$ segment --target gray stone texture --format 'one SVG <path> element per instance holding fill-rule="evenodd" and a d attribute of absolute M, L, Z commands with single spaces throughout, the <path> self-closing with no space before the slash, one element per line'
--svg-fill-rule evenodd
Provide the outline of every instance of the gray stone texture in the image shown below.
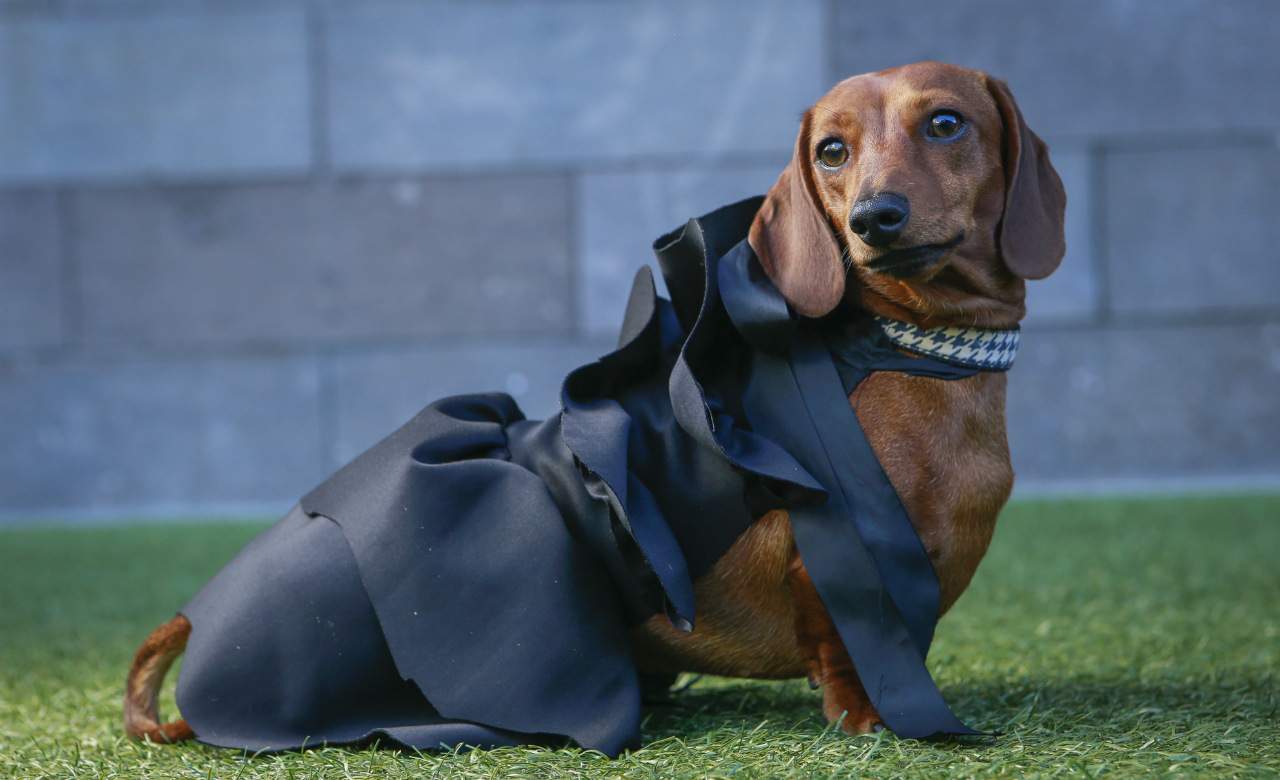
<path fill-rule="evenodd" d="M 1009 410 L 1011 449 L 1018 477 L 1038 481 L 1170 477 L 1275 476 L 1280 470 L 1280 342 L 1280 323 L 1264 325 L 1143 327 L 1072 331 L 1027 331 L 1018 361 L 1010 373 Z"/>
<path fill-rule="evenodd" d="M 341 181 L 330 185 L 276 184 L 216 186 L 99 188 L 77 192 L 74 198 L 75 248 L 82 274 L 84 332 L 86 344 L 120 347 L 142 346 L 281 345 L 456 335 L 563 334 L 571 329 L 570 274 L 566 179 L 555 176 L 496 177 Z"/>
<path fill-rule="evenodd" d="M 57 199 L 53 192 L 45 190 L 0 191 L 0 349 L 56 346 L 65 336 L 64 307 L 64 272 L 60 249 L 62 239 L 59 228 Z"/>
<path fill-rule="evenodd" d="M 0 15 L 19 18 L 70 18 L 75 17 L 98 18 L 109 16 L 134 16 L 142 14 L 172 13 L 176 11 L 186 12 L 222 13 L 230 11 L 258 11 L 271 8 L 298 8 L 309 0 L 0 0 Z"/>
<path fill-rule="evenodd" d="M 1025 0 L 912 0 L 892 6 L 893 26 L 885 25 L 886 5 L 878 0 L 845 0 L 833 3 L 836 31 L 832 39 L 837 78 L 921 60 L 940 60 L 985 70 L 1009 82 L 1029 123 L 1043 136 L 1153 133 L 1159 135 L 1252 128 L 1273 131 L 1280 116 L 1280 59 L 1275 48 L 1280 22 L 1275 0 L 1077 0 L 1073 2 L 1029 2 Z"/>
<path fill-rule="evenodd" d="M 329 133 L 334 164 L 341 169 L 409 167 L 494 169 L 511 164 L 574 162 L 677 155 L 697 159 L 789 150 L 798 114 L 824 89 L 823 5 L 815 0 L 775 3 L 764 0 L 715 0 L 693 4 L 669 0 L 647 3 L 370 3 L 334 9 L 328 22 Z"/>
<path fill-rule="evenodd" d="M 1045 486 L 1242 479 L 1280 485 L 1280 209 L 1280 46 L 1280 5 L 1274 0 L 1079 0 L 912 0 L 891 7 L 868 0 L 653 2 L 398 0 L 0 0 L 0 443 L 0 517 L 190 511 L 215 507 L 282 506 L 436 398 L 457 392 L 510 391 L 532 418 L 555 413 L 564 372 L 609 350 L 636 267 L 652 261 L 651 241 L 697 213 L 767 189 L 788 160 L 801 111 L 840 77 L 930 57 L 983 68 L 1009 81 L 1030 123 L 1048 142 L 1069 194 L 1066 262 L 1051 279 L 1030 283 L 1024 351 L 1010 377 L 1009 429 L 1021 485 Z"/>
<path fill-rule="evenodd" d="M 1105 227 L 1111 307 L 1117 316 L 1280 309 L 1280 150 L 1274 142 L 1143 151 L 1125 149 L 1107 153 L 1105 160 L 1106 202 Z"/>
<path fill-rule="evenodd" d="M 399 427 L 426 404 L 445 396 L 481 392 L 503 392 L 512 395 L 529 419 L 544 419 L 560 411 L 560 386 L 566 374 L 574 368 L 592 361 L 612 349 L 612 343 L 521 342 L 426 346 L 368 351 L 336 355 L 330 359 L 336 424 L 331 466 L 338 467 Z"/>
<path fill-rule="evenodd" d="M 0 510 L 37 513 L 124 510 L 150 506 L 173 507 L 190 512 L 209 505 L 278 502 L 296 496 L 323 476 L 325 461 L 320 439 L 318 370 L 313 359 L 266 357 L 165 361 L 83 362 L 0 366 L 0 486 Z"/>
<path fill-rule="evenodd" d="M 712 209 L 743 198 L 765 193 L 789 159 L 781 154 L 775 163 L 749 166 L 725 166 L 680 170 L 648 170 L 584 175 L 577 180 L 577 245 L 581 259 L 577 289 L 582 329 L 592 336 L 613 337 L 617 334 L 634 274 L 643 263 L 652 265 L 662 293 L 666 294 L 653 257 L 652 244 L 657 237 Z"/>
<path fill-rule="evenodd" d="M 311 158 L 304 18 L 299 11 L 286 8 L 261 12 L 156 14 L 147 16 L 0 19 L 0 180 L 136 176 L 235 175 L 305 170 Z"/>

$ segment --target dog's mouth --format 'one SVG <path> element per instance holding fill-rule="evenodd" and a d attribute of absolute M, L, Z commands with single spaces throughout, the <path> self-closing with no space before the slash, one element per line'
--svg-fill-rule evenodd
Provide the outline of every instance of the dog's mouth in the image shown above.
<path fill-rule="evenodd" d="M 897 278 L 904 279 L 920 275 L 934 266 L 952 249 L 962 241 L 964 236 L 963 231 L 952 239 L 942 243 L 922 245 L 891 250 L 868 261 L 866 267 L 878 273 L 884 273 Z"/>

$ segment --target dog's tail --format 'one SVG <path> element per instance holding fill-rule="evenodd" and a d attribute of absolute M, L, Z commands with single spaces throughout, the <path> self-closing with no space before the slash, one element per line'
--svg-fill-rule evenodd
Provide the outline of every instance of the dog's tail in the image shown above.
<path fill-rule="evenodd" d="M 136 739 L 147 739 L 159 743 L 170 743 L 191 739 L 195 735 L 184 719 L 160 724 L 158 702 L 159 692 L 166 674 L 173 662 L 185 649 L 192 626 L 185 616 L 179 614 L 153 631 L 138 649 L 127 677 L 124 698 L 124 727 L 127 734 Z"/>

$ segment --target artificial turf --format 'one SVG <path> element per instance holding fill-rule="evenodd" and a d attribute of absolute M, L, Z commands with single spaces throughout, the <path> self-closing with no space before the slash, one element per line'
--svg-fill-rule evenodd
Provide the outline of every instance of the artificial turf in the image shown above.
<path fill-rule="evenodd" d="M 185 524 L 0 531 L 0 776 L 19 777 L 600 777 L 1101 776 L 1167 774 L 1280 777 L 1280 496 L 1222 497 L 1018 502 L 1005 511 L 992 548 L 968 593 L 940 625 L 929 665 L 957 714 L 979 728 L 1003 733 L 995 738 L 937 743 L 899 740 L 886 733 L 853 739 L 829 728 L 819 713 L 818 696 L 802 682 L 762 682 L 704 678 L 675 697 L 675 705 L 649 711 L 644 724 L 644 747 L 615 761 L 582 750 L 508 749 L 431 754 L 387 750 L 330 748 L 259 757 L 192 744 L 163 746 L 131 742 L 120 735 L 120 699 L 125 668 L 138 641 L 186 599 L 262 525 L 258 524 Z"/>

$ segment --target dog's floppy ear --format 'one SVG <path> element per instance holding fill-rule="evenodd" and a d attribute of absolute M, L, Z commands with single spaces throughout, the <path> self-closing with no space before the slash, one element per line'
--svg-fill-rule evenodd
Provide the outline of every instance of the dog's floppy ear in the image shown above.
<path fill-rule="evenodd" d="M 1025 279 L 1040 279 L 1048 276 L 1058 267 L 1065 253 L 1064 221 L 1066 197 L 1061 181 L 1049 158 L 1047 146 L 1026 124 L 1006 82 L 987 76 L 988 88 L 1002 117 L 1004 129 L 1004 164 L 1006 193 L 1003 217 L 999 228 L 998 241 L 1004 263 L 1014 274 Z"/>
<path fill-rule="evenodd" d="M 809 137 L 811 115 L 807 113 L 802 122 L 792 159 L 769 191 L 749 230 L 748 240 L 767 274 L 796 311 L 808 317 L 819 317 L 833 310 L 844 295 L 845 273 L 841 250 L 819 200 L 812 177 L 811 153 Z"/>

